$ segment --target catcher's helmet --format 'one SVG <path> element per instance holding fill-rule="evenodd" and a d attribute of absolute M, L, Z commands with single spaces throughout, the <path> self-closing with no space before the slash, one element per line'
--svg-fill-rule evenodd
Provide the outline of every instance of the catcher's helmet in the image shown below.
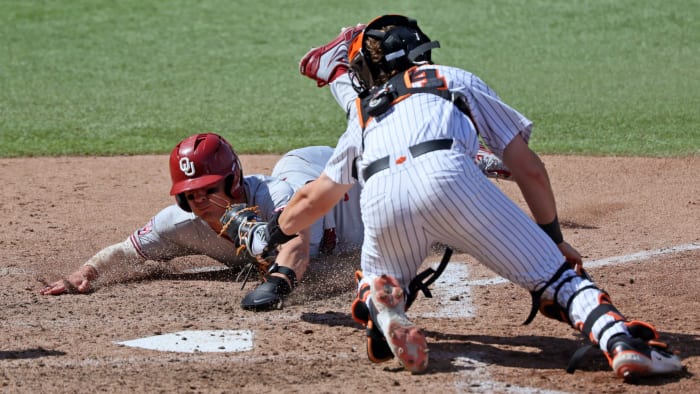
<path fill-rule="evenodd" d="M 184 195 L 185 192 L 207 187 L 215 184 L 225 179 L 225 192 L 231 197 L 239 195 L 243 179 L 240 161 L 230 144 L 221 136 L 211 133 L 191 135 L 178 143 L 172 151 L 170 157 L 170 172 L 172 183 L 170 194 L 176 196 L 177 203 L 184 210 L 191 213 L 191 209 Z"/>
<path fill-rule="evenodd" d="M 393 71 L 402 71 L 418 64 L 431 63 L 431 49 L 440 47 L 439 42 L 430 40 L 417 25 L 417 21 L 401 15 L 390 14 L 378 17 L 369 22 L 361 34 L 357 35 L 350 44 L 348 52 L 348 59 L 353 81 L 360 86 L 353 86 L 359 91 L 366 90 L 374 86 L 381 72 L 391 75 Z M 379 42 L 381 57 L 373 60 L 368 44 L 370 38 Z"/>

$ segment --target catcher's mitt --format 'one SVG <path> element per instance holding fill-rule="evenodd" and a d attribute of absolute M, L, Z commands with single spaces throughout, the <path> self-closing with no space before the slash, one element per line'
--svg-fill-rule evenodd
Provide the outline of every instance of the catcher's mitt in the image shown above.
<path fill-rule="evenodd" d="M 228 207 L 219 221 L 224 225 L 219 235 L 226 234 L 234 243 L 237 249 L 237 254 L 244 250 L 254 259 L 258 269 L 264 278 L 277 255 L 277 246 L 282 244 L 297 236 L 296 234 L 290 236 L 283 233 L 279 227 L 278 221 L 281 211 L 276 213 L 268 223 L 259 220 L 257 207 L 248 207 L 244 204 L 235 204 Z M 251 263 L 244 268 L 244 285 L 252 269 Z"/>
<path fill-rule="evenodd" d="M 255 267 L 258 270 L 261 278 L 265 276 L 276 257 L 276 253 L 264 253 L 261 251 L 253 249 L 254 238 L 258 237 L 256 244 L 258 250 L 266 247 L 266 222 L 260 221 L 259 216 L 259 212 L 256 206 L 249 207 L 245 204 L 234 204 L 228 206 L 226 210 L 220 219 L 223 226 L 218 236 L 227 235 L 235 244 L 237 256 L 245 250 L 252 259 L 244 266 L 238 279 L 243 275 L 243 288 Z"/>
<path fill-rule="evenodd" d="M 245 249 L 253 258 L 261 254 L 264 247 L 267 246 L 267 239 L 265 227 L 267 223 L 260 220 L 258 208 L 257 206 L 250 207 L 245 204 L 234 204 L 229 206 L 219 220 L 223 226 L 219 232 L 219 236 L 227 235 L 233 242 L 236 246 L 236 253 L 239 254 Z M 256 250 L 253 249 L 253 241 L 257 232 L 256 246 Z"/>

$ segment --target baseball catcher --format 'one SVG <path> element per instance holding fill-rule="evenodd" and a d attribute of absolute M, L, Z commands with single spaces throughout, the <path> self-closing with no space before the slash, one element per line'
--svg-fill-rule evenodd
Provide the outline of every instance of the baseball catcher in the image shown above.
<path fill-rule="evenodd" d="M 332 85 L 346 76 L 358 95 L 348 108 L 348 125 L 320 177 L 296 192 L 282 213 L 262 231 L 253 232 L 252 253 L 261 253 L 304 228 L 327 212 L 354 184 L 360 182 L 364 238 L 361 257 L 362 274 L 358 276 L 358 296 L 351 309 L 354 318 L 381 335 L 367 337 L 368 358 L 377 363 L 396 357 L 409 372 L 420 373 L 428 369 L 428 346 L 425 336 L 406 314 L 406 294 L 431 245 L 438 241 L 470 254 L 493 271 L 531 293 L 534 311 L 572 326 L 606 355 L 615 374 L 629 380 L 644 376 L 679 372 L 682 368 L 680 358 L 668 350 L 651 324 L 626 318 L 588 275 L 574 267 L 581 265 L 581 254 L 565 241 L 559 225 L 555 198 L 545 166 L 528 145 L 533 122 L 504 102 L 482 79 L 463 69 L 433 64 L 431 51 L 440 46 L 419 28 L 416 21 L 401 15 L 385 15 L 345 32 L 330 44 L 313 50 L 302 59 L 302 73 Z M 482 140 L 511 172 L 528 206 L 534 221 L 482 174 L 474 162 Z M 581 354 L 575 354 L 568 370 L 573 371 Z M 336 72 L 346 66 L 349 73 Z"/>

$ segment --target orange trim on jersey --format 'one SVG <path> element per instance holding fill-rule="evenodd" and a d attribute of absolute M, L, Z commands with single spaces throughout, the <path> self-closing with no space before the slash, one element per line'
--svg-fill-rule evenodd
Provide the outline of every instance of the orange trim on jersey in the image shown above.
<path fill-rule="evenodd" d="M 406 160 L 406 156 L 401 156 L 395 160 L 395 162 L 398 166 L 399 165 L 405 162 Z"/>

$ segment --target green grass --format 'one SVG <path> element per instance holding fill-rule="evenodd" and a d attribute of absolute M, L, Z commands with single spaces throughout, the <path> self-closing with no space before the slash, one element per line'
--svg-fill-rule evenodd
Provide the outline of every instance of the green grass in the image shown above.
<path fill-rule="evenodd" d="M 652 0 L 524 1 L 509 0 L 443 1 L 439 7 L 427 7 L 424 1 L 413 0 L 378 6 L 376 1 L 281 0 L 253 3 L 218 0 L 145 1 L 141 0 L 89 0 L 21 1 L 0 1 L 0 157 L 167 153 L 177 141 L 195 132 L 212 131 L 226 136 L 240 153 L 281 152 L 294 147 L 317 144 L 334 145 L 346 124 L 327 88 L 318 90 L 313 82 L 297 74 L 297 62 L 310 46 L 322 44 L 335 36 L 341 26 L 367 21 L 377 15 L 396 11 L 416 18 L 428 36 L 441 42 L 442 48 L 434 51 L 434 61 L 472 70 L 497 90 L 503 99 L 535 122 L 532 146 L 541 153 L 667 156 L 700 155 L 700 3 L 693 0 L 671 0 L 661 3 Z"/>

